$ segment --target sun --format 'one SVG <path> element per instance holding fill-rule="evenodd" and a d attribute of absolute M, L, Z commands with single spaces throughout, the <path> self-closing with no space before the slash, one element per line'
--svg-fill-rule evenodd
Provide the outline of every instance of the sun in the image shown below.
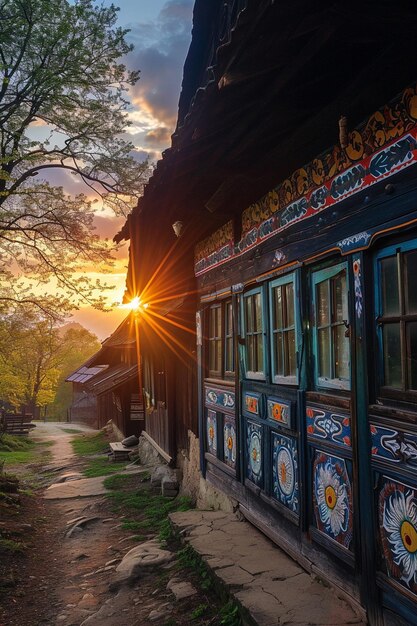
<path fill-rule="evenodd" d="M 120 305 L 120 308 L 128 309 L 133 311 L 138 310 L 141 306 L 141 300 L 139 296 L 135 296 L 132 300 L 127 303 Z"/>

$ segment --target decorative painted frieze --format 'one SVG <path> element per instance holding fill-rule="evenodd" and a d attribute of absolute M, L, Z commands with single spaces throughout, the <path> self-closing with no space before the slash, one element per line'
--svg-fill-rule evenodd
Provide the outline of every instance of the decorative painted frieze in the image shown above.
<path fill-rule="evenodd" d="M 217 419 L 216 412 L 212 410 L 207 410 L 206 430 L 207 438 L 207 450 L 212 454 L 216 456 L 217 454 Z"/>
<path fill-rule="evenodd" d="M 371 449 L 373 458 L 391 462 L 397 464 L 402 463 L 413 467 L 417 467 L 417 435 L 373 424 L 370 427 L 372 447 Z"/>
<path fill-rule="evenodd" d="M 298 468 L 298 460 L 297 443 L 295 439 L 273 432 L 271 434 L 273 461 L 273 494 L 274 498 L 294 513 L 299 513 L 299 491 Z"/>
<path fill-rule="evenodd" d="M 237 447 L 236 442 L 236 428 L 235 421 L 232 417 L 224 416 L 223 433 L 224 462 L 231 467 L 234 468 L 236 467 L 236 451 Z"/>
<path fill-rule="evenodd" d="M 248 421 L 246 426 L 247 452 L 247 462 L 246 464 L 247 478 L 257 485 L 261 485 L 263 480 L 262 453 L 262 446 L 263 432 L 261 426 Z"/>
<path fill-rule="evenodd" d="M 205 386 L 205 405 L 208 407 L 214 407 L 220 411 L 221 410 L 231 411 L 235 409 L 235 394 L 234 392 L 210 386 Z"/>
<path fill-rule="evenodd" d="M 332 456 L 320 451 L 316 451 L 313 467 L 313 505 L 317 529 L 329 538 L 345 548 L 350 550 L 353 534 L 353 521 L 352 492 L 351 485 L 345 461 L 339 457 Z"/>
<path fill-rule="evenodd" d="M 350 448 L 352 444 L 351 439 L 351 424 L 349 415 L 339 414 L 324 408 L 319 408 L 307 405 L 306 410 L 306 414 L 307 434 L 310 438 L 330 441 L 330 442 Z"/>
<path fill-rule="evenodd" d="M 290 426 L 291 414 L 291 403 L 283 401 L 279 399 L 273 398 L 267 398 L 267 414 L 268 418 L 277 422 L 283 425 Z"/>
<path fill-rule="evenodd" d="M 417 489 L 384 476 L 384 481 L 379 495 L 378 512 L 380 537 L 388 576 L 413 593 L 417 595 Z"/>
<path fill-rule="evenodd" d="M 389 104 L 370 116 L 366 123 L 349 134 L 349 142 L 345 151 L 338 145 L 322 154 L 307 165 L 295 171 L 290 177 L 245 210 L 242 216 L 242 239 L 234 244 L 233 225 L 229 222 L 196 247 L 195 274 L 199 276 L 207 271 L 241 255 L 296 223 L 305 220 L 417 162 L 417 111 L 415 106 L 417 86 L 407 89 Z M 339 248 L 344 253 L 367 246 L 371 235 L 365 232 L 353 236 L 339 242 Z M 285 263 L 285 257 L 282 253 L 275 261 L 276 266 Z"/>

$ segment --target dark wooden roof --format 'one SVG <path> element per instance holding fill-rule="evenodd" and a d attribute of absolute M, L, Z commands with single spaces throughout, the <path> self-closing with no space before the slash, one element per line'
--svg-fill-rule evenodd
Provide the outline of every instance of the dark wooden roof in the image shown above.
<path fill-rule="evenodd" d="M 417 10 L 414 2 L 401 0 L 394 4 L 385 0 L 314 2 L 294 0 L 290 3 L 267 0 L 231 0 L 209 3 L 204 0 L 197 0 L 194 9 L 193 38 L 185 66 L 177 129 L 173 136 L 172 147 L 165 152 L 146 188 L 140 204 L 116 239 L 133 238 L 135 252 L 146 266 L 153 266 L 149 254 L 156 260 L 175 239 L 170 225 L 177 220 L 193 226 L 191 239 L 196 242 L 230 219 L 234 219 L 238 236 L 242 211 L 298 168 L 338 141 L 338 120 L 342 114 L 347 115 L 349 128 L 353 128 L 417 77 Z M 233 12 L 224 34 L 224 5 Z M 135 238 L 140 228 L 143 236 L 141 247 Z M 148 245 L 153 240 L 157 248 Z"/>

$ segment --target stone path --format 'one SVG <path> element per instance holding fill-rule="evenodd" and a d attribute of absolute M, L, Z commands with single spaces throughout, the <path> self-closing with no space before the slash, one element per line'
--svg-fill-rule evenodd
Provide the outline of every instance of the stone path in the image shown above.
<path fill-rule="evenodd" d="M 236 516 L 218 511 L 190 511 L 183 513 L 175 513 L 171 515 L 171 520 L 176 528 L 200 556 L 242 608 L 244 613 L 259 626 L 344 626 L 350 624 L 365 625 L 361 619 L 346 602 L 336 597 L 335 590 L 325 586 L 311 576 L 274 544 L 247 522 L 238 520 Z"/>

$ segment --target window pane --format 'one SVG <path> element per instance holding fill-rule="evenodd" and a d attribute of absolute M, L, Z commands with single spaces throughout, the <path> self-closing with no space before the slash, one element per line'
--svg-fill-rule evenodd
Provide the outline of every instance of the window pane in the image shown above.
<path fill-rule="evenodd" d="M 335 377 L 341 379 L 349 379 L 350 375 L 349 374 L 349 338 L 345 336 L 346 329 L 344 325 L 334 327 L 335 337 L 334 341 L 335 359 Z"/>
<path fill-rule="evenodd" d="M 408 351 L 407 356 L 408 378 L 408 385 L 409 389 L 417 390 L 417 322 L 412 322 L 407 325 L 407 345 Z"/>
<path fill-rule="evenodd" d="M 407 291 L 406 296 L 406 309 L 407 313 L 417 313 L 417 251 L 413 251 L 405 255 L 406 267 L 406 287 Z"/>
<path fill-rule="evenodd" d="M 275 315 L 274 320 L 274 329 L 282 329 L 283 325 L 282 312 L 282 287 L 280 286 L 274 289 L 274 306 L 275 312 L 274 310 Z"/>
<path fill-rule="evenodd" d="M 246 329 L 248 332 L 252 332 L 254 324 L 253 323 L 252 297 L 248 297 L 245 299 L 246 313 Z"/>
<path fill-rule="evenodd" d="M 333 313 L 334 321 L 340 322 L 348 319 L 347 289 L 346 286 L 346 271 L 344 270 L 333 279 L 334 300 L 334 309 Z"/>
<path fill-rule="evenodd" d="M 262 372 L 263 370 L 263 340 L 262 335 L 257 335 L 255 336 L 256 346 L 256 369 L 252 371 L 255 371 Z"/>
<path fill-rule="evenodd" d="M 226 335 L 232 335 L 233 324 L 232 311 L 232 303 L 228 302 L 226 305 Z"/>
<path fill-rule="evenodd" d="M 386 316 L 398 315 L 400 312 L 399 287 L 398 278 L 398 266 L 397 257 L 393 256 L 381 260 L 382 292 L 382 305 L 383 315 Z"/>
<path fill-rule="evenodd" d="M 216 323 L 215 336 L 217 337 L 221 337 L 221 309 L 222 308 L 218 307 L 214 310 L 216 310 Z"/>
<path fill-rule="evenodd" d="M 215 365 L 216 349 L 215 343 L 214 341 L 210 341 L 209 348 L 209 370 L 214 370 L 216 369 Z"/>
<path fill-rule="evenodd" d="M 318 284 L 317 287 L 318 316 L 318 326 L 323 326 L 329 323 L 329 309 L 328 286 L 328 280 Z"/>
<path fill-rule="evenodd" d="M 255 310 L 255 315 L 256 323 L 255 330 L 257 331 L 261 331 L 262 329 L 262 314 L 261 299 L 261 295 L 258 293 L 253 296 L 254 300 Z"/>
<path fill-rule="evenodd" d="M 283 334 L 279 332 L 280 333 L 275 333 L 274 337 L 275 359 L 275 374 L 283 376 L 284 374 L 283 351 Z"/>
<path fill-rule="evenodd" d="M 383 328 L 383 346 L 384 368 L 384 378 L 385 385 L 396 388 L 402 388 L 401 348 L 400 329 L 400 324 L 397 323 L 393 324 L 385 324 Z"/>
<path fill-rule="evenodd" d="M 233 358 L 233 342 L 231 337 L 230 337 L 226 339 L 225 346 L 226 351 L 225 360 L 225 369 L 230 372 L 234 371 Z"/>
<path fill-rule="evenodd" d="M 286 327 L 290 327 L 294 325 L 294 290 L 293 285 L 294 284 L 290 283 L 286 285 Z"/>
<path fill-rule="evenodd" d="M 330 341 L 330 328 L 326 328 L 318 331 L 318 349 L 319 353 L 318 357 L 319 367 L 319 377 L 331 378 L 330 361 L 331 348 Z"/>
<path fill-rule="evenodd" d="M 254 363 L 253 352 L 254 336 L 250 335 L 246 337 L 247 357 L 247 367 L 249 371 L 254 371 Z"/>
<path fill-rule="evenodd" d="M 288 371 L 285 373 L 290 376 L 296 376 L 296 354 L 295 335 L 295 331 L 291 330 L 286 333 L 286 343 L 288 363 Z"/>

